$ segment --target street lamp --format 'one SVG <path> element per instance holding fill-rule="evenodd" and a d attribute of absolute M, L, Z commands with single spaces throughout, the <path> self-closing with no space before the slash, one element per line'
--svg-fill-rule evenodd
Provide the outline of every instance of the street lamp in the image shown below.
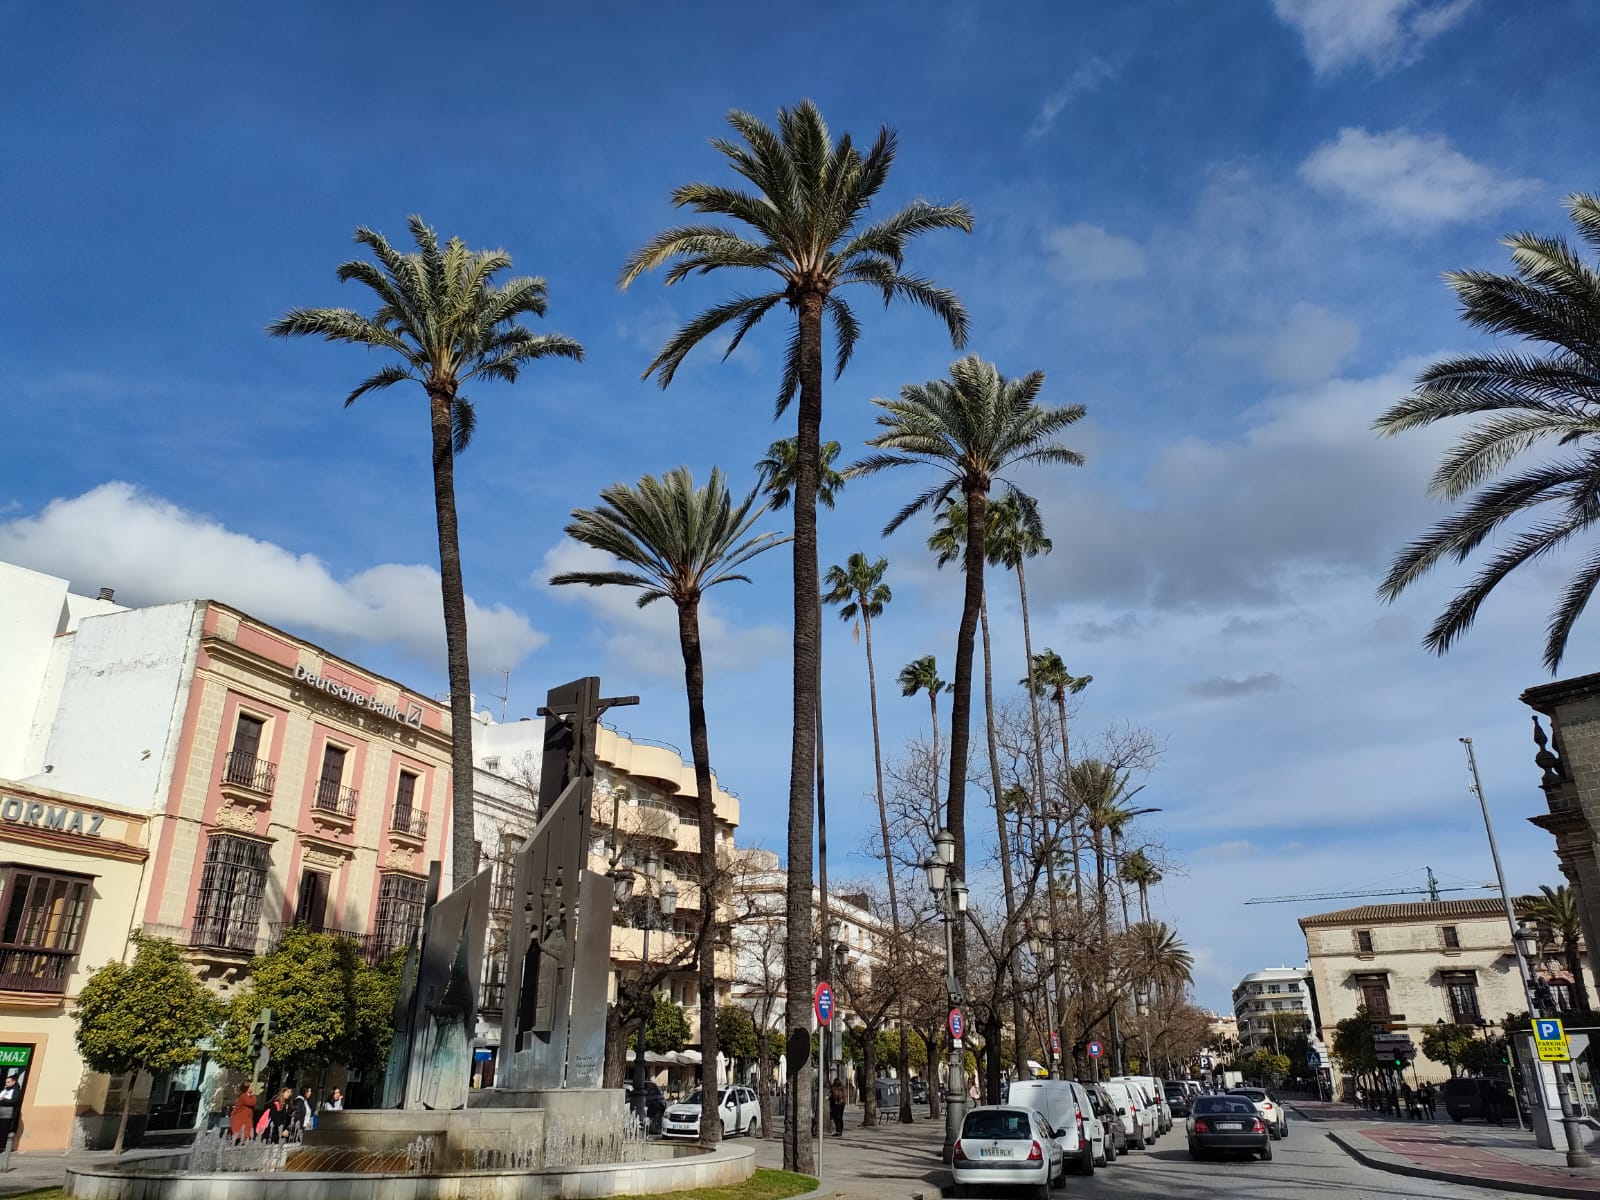
<path fill-rule="evenodd" d="M 645 1046 L 650 1008 L 645 1006 L 644 983 L 649 967 L 649 944 L 650 932 L 655 922 L 648 885 L 659 875 L 659 862 L 651 856 L 645 856 L 641 865 L 646 887 L 637 914 L 642 927 L 640 1011 L 633 1070 L 635 1106 L 642 1127 L 648 1130 L 648 1106 L 645 1091 Z M 638 877 L 632 868 L 632 856 L 626 853 L 621 860 L 628 864 L 613 873 L 614 894 L 619 906 L 625 906 L 632 898 Z M 662 885 L 654 907 L 659 910 L 663 931 L 669 927 L 665 920 L 675 913 L 679 890 L 673 881 L 669 880 Z"/>
<path fill-rule="evenodd" d="M 924 866 L 930 891 L 938 903 L 943 921 L 945 942 L 947 1003 L 953 1009 L 960 1006 L 962 998 L 955 970 L 952 923 L 961 919 L 967 908 L 968 892 L 964 882 L 953 879 L 949 869 L 954 859 L 955 839 L 948 829 L 941 828 L 934 838 L 933 853 Z M 967 1097 L 963 1064 L 964 1049 L 952 1037 L 949 1055 L 946 1084 L 945 1137 L 942 1153 L 943 1161 L 949 1164 L 965 1116 Z"/>
<path fill-rule="evenodd" d="M 1056 1024 L 1053 1009 L 1053 971 L 1046 965 L 1045 952 L 1047 945 L 1053 958 L 1054 947 L 1049 918 L 1045 916 L 1036 919 L 1032 924 L 1027 941 L 1027 946 L 1039 969 L 1044 993 L 1045 1013 L 1047 1027 L 1044 1050 L 1046 1055 L 1049 1075 L 1053 1078 L 1064 1078 L 1064 1064 L 1059 1069 L 1052 1040 L 1056 1033 Z"/>
<path fill-rule="evenodd" d="M 1140 1016 L 1141 1035 L 1144 1051 L 1144 1060 L 1141 1064 L 1142 1073 L 1150 1074 L 1152 1070 L 1148 1027 L 1151 1010 L 1151 989 L 1149 983 L 1140 983 L 1135 990 L 1135 1004 L 1136 1014 Z"/>

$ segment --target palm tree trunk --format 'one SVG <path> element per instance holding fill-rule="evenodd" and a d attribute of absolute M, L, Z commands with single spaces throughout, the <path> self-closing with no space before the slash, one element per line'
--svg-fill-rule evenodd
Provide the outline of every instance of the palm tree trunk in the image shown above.
<path fill-rule="evenodd" d="M 1138 884 L 1140 910 L 1142 922 L 1148 924 L 1150 919 L 1148 901 L 1148 882 L 1142 878 Z"/>
<path fill-rule="evenodd" d="M 1026 678 L 1032 728 L 1034 754 L 1030 757 L 1035 776 L 1034 799 L 1037 811 L 1044 813 L 1045 771 L 1043 749 L 1042 724 L 1035 682 L 1034 661 L 1031 645 L 1031 628 L 1024 565 L 1019 557 L 1016 567 L 1027 670 Z"/>
<path fill-rule="evenodd" d="M 716 1016 L 715 923 L 716 870 L 715 803 L 704 701 L 704 673 L 698 617 L 698 600 L 691 600 L 678 607 L 680 645 L 683 657 L 692 753 L 698 796 L 698 821 L 700 845 L 699 920 L 696 949 L 699 980 L 699 1013 L 703 1084 L 707 1095 L 714 1096 L 719 1085 Z M 713 1145 L 720 1141 L 719 1113 L 714 1103 L 702 1105 L 700 1131 L 701 1144 Z"/>
<path fill-rule="evenodd" d="M 973 666 L 978 621 L 983 604 L 986 531 L 986 494 L 976 487 L 966 491 L 968 522 L 965 556 L 965 593 L 958 639 L 951 708 L 950 764 L 945 823 L 954 839 L 954 879 L 965 881 L 966 856 L 965 833 L 965 789 L 968 766 Z M 967 976 L 967 936 L 964 922 L 955 922 L 952 928 L 956 982 L 964 987 Z"/>
<path fill-rule="evenodd" d="M 1069 836 L 1072 859 L 1076 900 L 1081 911 L 1084 897 L 1081 864 L 1081 834 L 1077 800 L 1071 791 L 1071 783 L 1068 722 L 1066 712 L 1065 689 L 1058 691 L 1056 697 L 1062 746 L 1062 775 L 1067 791 L 1067 805 L 1069 824 Z"/>
<path fill-rule="evenodd" d="M 1575 935 L 1571 938 L 1563 937 L 1563 947 L 1566 964 L 1573 981 L 1572 990 L 1572 1001 L 1577 1011 L 1584 1012 L 1589 1011 L 1588 993 L 1579 952 L 1581 944 Z"/>
<path fill-rule="evenodd" d="M 455 396 L 454 384 L 428 386 L 432 448 L 433 477 L 450 702 L 452 737 L 451 880 L 455 888 L 464 886 L 477 869 L 473 794 L 474 772 L 472 753 L 472 702 L 466 614 L 453 479 L 452 415 Z"/>
<path fill-rule="evenodd" d="M 931 725 L 932 731 L 932 757 L 931 821 L 933 829 L 937 830 L 941 825 L 939 810 L 940 770 L 941 762 L 939 748 L 939 726 L 937 714 L 937 693 L 930 687 L 929 692 Z"/>
<path fill-rule="evenodd" d="M 1120 847 L 1120 834 L 1114 826 L 1110 831 L 1111 853 L 1112 866 L 1115 873 L 1123 920 L 1123 929 L 1130 927 L 1128 894 L 1125 881 L 1122 874 L 1122 859 Z"/>
<path fill-rule="evenodd" d="M 997 826 L 997 845 L 1001 864 L 1006 920 L 1005 942 L 1010 940 L 1016 917 L 1015 894 L 1010 836 L 1005 817 L 997 752 L 990 625 L 985 601 L 980 611 L 980 617 L 984 656 L 984 692 L 987 747 L 992 793 Z M 1025 1061 L 1026 1027 L 1025 1014 L 1021 991 L 1021 979 L 1016 957 L 1011 956 L 1010 971 L 1012 978 L 1012 1010 L 1014 1045 L 1014 1063 L 1020 1068 Z"/>
<path fill-rule="evenodd" d="M 810 930 L 812 919 L 813 837 L 817 691 L 820 633 L 820 593 L 817 548 L 816 497 L 820 458 L 820 425 L 822 413 L 822 324 L 824 296 L 808 291 L 799 298 L 797 317 L 799 392 L 794 492 L 793 591 L 793 718 L 787 838 L 786 921 L 791 931 Z M 785 1127 L 784 1168 L 806 1174 L 814 1170 L 813 1146 L 808 1135 L 815 1106 L 810 1065 L 790 1070 L 791 1098 Z M 786 1015 L 791 1032 L 810 1037 L 801 998 L 811 993 L 811 944 L 805 936 L 787 938 L 785 954 Z"/>

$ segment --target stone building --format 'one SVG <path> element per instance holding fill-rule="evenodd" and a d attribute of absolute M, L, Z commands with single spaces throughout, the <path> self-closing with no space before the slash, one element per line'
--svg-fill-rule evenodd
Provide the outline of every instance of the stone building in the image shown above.
<path fill-rule="evenodd" d="M 1316 991 L 1322 1038 L 1331 1048 L 1337 1024 L 1364 1006 L 1369 1014 L 1393 1023 L 1397 1032 L 1408 1033 L 1417 1049 L 1416 1067 L 1421 1078 L 1444 1078 L 1449 1064 L 1432 1062 L 1421 1051 L 1423 1032 L 1440 1022 L 1482 1027 L 1488 1035 L 1497 1033 L 1507 1014 L 1527 1011 L 1503 903 L 1498 899 L 1467 899 L 1363 906 L 1305 917 L 1299 922 L 1306 939 L 1312 980 Z M 1534 970 L 1561 997 L 1567 993 L 1564 967 L 1556 960 L 1533 963 Z"/>

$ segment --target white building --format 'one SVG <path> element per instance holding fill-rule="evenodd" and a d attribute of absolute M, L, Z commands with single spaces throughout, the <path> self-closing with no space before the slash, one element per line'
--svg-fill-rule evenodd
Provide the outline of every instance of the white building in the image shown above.
<path fill-rule="evenodd" d="M 1232 992 L 1238 1041 L 1244 1049 L 1264 1048 L 1278 1050 L 1283 1035 L 1294 1032 L 1313 1033 L 1312 1005 L 1307 983 L 1309 969 L 1281 966 L 1252 973 L 1244 977 Z M 1297 1015 L 1300 1019 L 1289 1029 L 1285 1015 Z"/>

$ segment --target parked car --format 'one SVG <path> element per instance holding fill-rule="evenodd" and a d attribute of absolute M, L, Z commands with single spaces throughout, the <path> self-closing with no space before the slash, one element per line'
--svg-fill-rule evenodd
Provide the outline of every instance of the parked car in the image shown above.
<path fill-rule="evenodd" d="M 1441 1095 L 1446 1112 L 1454 1122 L 1459 1123 L 1469 1117 L 1483 1119 L 1493 1124 L 1502 1124 L 1508 1116 L 1516 1117 L 1515 1103 L 1510 1086 L 1504 1079 L 1495 1078 L 1464 1077 L 1446 1080 L 1441 1087 Z"/>
<path fill-rule="evenodd" d="M 643 1085 L 648 1133 L 657 1133 L 661 1131 L 662 1120 L 666 1107 L 666 1100 L 658 1084 L 648 1078 Z M 636 1102 L 634 1096 L 633 1081 L 627 1080 L 624 1085 L 626 1107 L 631 1111 L 635 1111 Z"/>
<path fill-rule="evenodd" d="M 1135 1083 L 1144 1094 L 1147 1102 L 1153 1105 L 1157 1111 L 1157 1135 L 1167 1133 L 1173 1126 L 1173 1115 L 1166 1099 L 1164 1081 L 1157 1077 L 1145 1075 L 1126 1075 L 1113 1077 L 1114 1081 Z"/>
<path fill-rule="evenodd" d="M 1043 1116 L 1061 1147 L 1067 1163 L 1079 1174 L 1092 1175 L 1097 1163 L 1105 1160 L 1105 1132 L 1095 1112 L 1086 1088 L 1077 1081 L 1049 1079 L 1031 1079 L 1011 1083 L 1006 1100 L 1009 1105 L 1033 1108 Z"/>
<path fill-rule="evenodd" d="M 1109 1165 L 1128 1150 L 1128 1139 L 1121 1122 L 1115 1111 L 1116 1107 L 1108 1094 L 1103 1091 L 1098 1083 L 1089 1083 L 1085 1085 L 1093 1109 L 1104 1130 L 1104 1156 L 1099 1165 Z"/>
<path fill-rule="evenodd" d="M 911 1082 L 911 1094 L 913 1102 L 925 1104 L 929 1101 L 928 1083 L 922 1078 L 914 1078 Z"/>
<path fill-rule="evenodd" d="M 1220 1151 L 1243 1151 L 1257 1155 L 1265 1162 L 1272 1159 L 1271 1136 L 1266 1122 L 1254 1103 L 1248 1097 L 1230 1094 L 1198 1097 L 1194 1102 L 1192 1112 L 1185 1123 L 1190 1157 L 1197 1160 Z"/>
<path fill-rule="evenodd" d="M 1155 1140 L 1158 1120 L 1156 1112 L 1146 1104 L 1139 1089 L 1128 1083 L 1108 1081 L 1100 1085 L 1113 1103 L 1129 1145 L 1134 1149 L 1143 1149 Z"/>
<path fill-rule="evenodd" d="M 1028 1188 L 1044 1200 L 1049 1200 L 1050 1186 L 1064 1182 L 1066 1163 L 1061 1147 L 1048 1128 L 1045 1118 L 1033 1108 L 1010 1105 L 979 1106 L 968 1110 L 952 1151 L 952 1172 L 955 1195 L 975 1186 Z"/>
<path fill-rule="evenodd" d="M 1265 1089 L 1254 1087 L 1238 1087 L 1228 1090 L 1228 1095 L 1239 1096 L 1249 1099 L 1261 1114 L 1272 1138 L 1286 1138 L 1288 1134 L 1287 1110 L 1281 1105 L 1274 1101 Z"/>
<path fill-rule="evenodd" d="M 1188 1090 L 1182 1083 L 1174 1082 L 1168 1082 L 1165 1086 L 1166 1099 L 1174 1120 L 1186 1118 L 1190 1115 L 1191 1096 Z"/>
<path fill-rule="evenodd" d="M 717 1094 L 722 1137 L 746 1133 L 755 1136 L 760 1134 L 759 1106 L 752 1089 L 740 1086 L 721 1089 Z M 702 1091 L 698 1089 L 685 1100 L 667 1106 L 662 1121 L 661 1130 L 663 1137 L 698 1137 L 702 1103 Z"/>

